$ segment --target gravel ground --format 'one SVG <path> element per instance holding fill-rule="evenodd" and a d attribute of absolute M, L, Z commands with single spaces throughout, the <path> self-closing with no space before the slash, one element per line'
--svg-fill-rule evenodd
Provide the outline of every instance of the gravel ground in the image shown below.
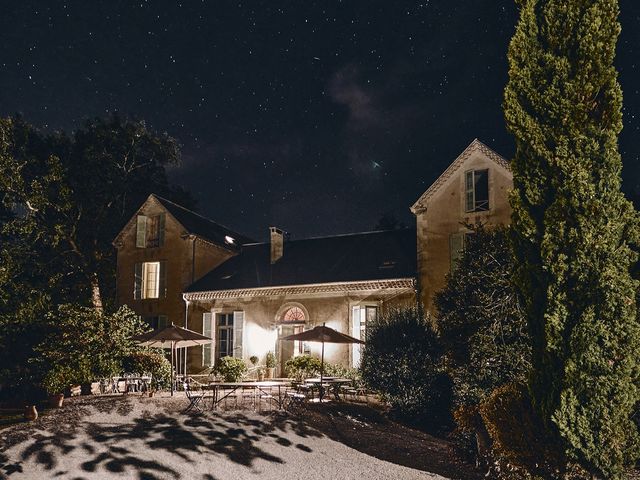
<path fill-rule="evenodd" d="M 315 409 L 296 416 L 280 413 L 231 412 L 196 414 L 181 414 L 187 402 L 184 398 L 144 398 L 136 396 L 104 396 L 67 399 L 64 407 L 29 423 L 20 424 L 0 431 L 0 479 L 36 479 L 51 478 L 74 479 L 194 479 L 211 480 L 260 478 L 265 479 L 421 479 L 472 478 L 463 465 L 459 475 L 455 473 L 458 467 L 452 464 L 446 446 L 426 435 L 384 420 L 365 407 L 318 406 L 322 411 Z M 436 471 L 447 476 L 430 473 Z"/>

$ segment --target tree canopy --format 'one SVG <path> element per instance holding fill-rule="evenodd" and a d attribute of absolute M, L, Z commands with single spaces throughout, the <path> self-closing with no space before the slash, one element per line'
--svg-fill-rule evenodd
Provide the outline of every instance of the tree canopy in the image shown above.
<path fill-rule="evenodd" d="M 520 0 L 520 19 L 509 49 L 509 81 L 505 91 L 504 111 L 507 125 L 517 141 L 512 167 L 514 176 L 513 215 L 516 276 L 533 341 L 533 371 L 530 386 L 533 402 L 548 426 L 562 437 L 568 455 L 596 473 L 620 478 L 624 465 L 634 461 L 638 453 L 638 432 L 630 416 L 640 397 L 639 385 L 640 359 L 640 329 L 636 309 L 637 283 L 629 272 L 637 257 L 632 245 L 637 241 L 638 216 L 621 191 L 621 159 L 618 149 L 618 136 L 622 128 L 622 94 L 613 61 L 620 28 L 618 20 L 619 8 L 617 0 Z"/>

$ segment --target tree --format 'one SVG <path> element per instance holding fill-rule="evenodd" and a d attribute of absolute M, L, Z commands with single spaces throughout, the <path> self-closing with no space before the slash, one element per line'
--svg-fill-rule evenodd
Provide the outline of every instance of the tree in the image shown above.
<path fill-rule="evenodd" d="M 516 278 L 533 341 L 533 371 L 529 385 L 534 405 L 548 425 L 563 438 L 567 454 L 594 472 L 619 478 L 624 465 L 638 457 L 638 432 L 629 415 L 640 398 L 638 387 L 640 328 L 636 312 L 636 283 L 629 271 L 637 256 L 629 245 L 637 240 L 638 216 L 621 192 L 621 159 L 616 140 L 622 128 L 622 95 L 613 63 L 620 26 L 617 19 L 619 11 L 617 0 L 520 0 L 520 19 L 509 49 L 509 80 L 505 93 L 504 109 L 507 126 L 516 139 L 516 151 L 512 166 L 514 177 L 513 214 Z"/>
<path fill-rule="evenodd" d="M 63 133 L 43 134 L 20 118 L 6 119 L 0 122 L 0 136 L 3 140 L 3 153 L 0 157 L 0 188 L 2 209 L 14 212 L 13 218 L 5 218 L 3 232 L 16 242 L 15 248 L 28 248 L 52 274 L 46 275 L 53 291 L 62 293 L 62 302 L 90 303 L 98 310 L 103 308 L 105 296 L 111 299 L 115 273 L 114 250 L 111 243 L 116 234 L 149 194 L 155 192 L 189 205 L 193 202 L 185 192 L 169 186 L 166 175 L 166 167 L 179 163 L 180 155 L 177 142 L 166 134 L 158 135 L 146 127 L 145 122 L 125 120 L 115 115 L 104 119 L 95 119 L 87 122 L 70 136 Z"/>
<path fill-rule="evenodd" d="M 454 407 L 478 405 L 497 388 L 509 382 L 525 383 L 530 369 L 530 340 L 525 319 L 512 278 L 514 263 L 509 242 L 509 228 L 499 227 L 488 230 L 482 225 L 470 226 L 473 233 L 466 236 L 464 252 L 455 269 L 449 276 L 445 288 L 436 295 L 435 302 L 438 313 L 438 325 L 448 358 L 448 368 L 454 384 Z"/>

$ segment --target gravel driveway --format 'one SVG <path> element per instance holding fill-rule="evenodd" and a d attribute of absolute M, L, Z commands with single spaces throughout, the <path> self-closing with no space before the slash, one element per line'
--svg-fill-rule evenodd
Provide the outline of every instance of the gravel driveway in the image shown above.
<path fill-rule="evenodd" d="M 444 479 L 444 477 L 380 460 L 333 440 L 297 417 L 276 413 L 233 412 L 189 415 L 179 413 L 186 404 L 184 398 L 105 397 L 77 398 L 66 401 L 65 407 L 28 424 L 22 424 L 0 431 L 0 479 L 37 479 L 50 478 L 73 479 L 190 479 L 215 480 L 260 478 L 266 480 L 309 479 L 341 480 L 352 479 Z"/>

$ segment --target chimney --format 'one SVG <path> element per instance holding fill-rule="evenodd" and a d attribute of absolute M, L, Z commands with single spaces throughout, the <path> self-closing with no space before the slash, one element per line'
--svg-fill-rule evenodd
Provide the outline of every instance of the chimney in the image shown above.
<path fill-rule="evenodd" d="M 275 264 L 283 255 L 284 232 L 276 227 L 270 227 L 270 244 L 271 264 Z"/>

